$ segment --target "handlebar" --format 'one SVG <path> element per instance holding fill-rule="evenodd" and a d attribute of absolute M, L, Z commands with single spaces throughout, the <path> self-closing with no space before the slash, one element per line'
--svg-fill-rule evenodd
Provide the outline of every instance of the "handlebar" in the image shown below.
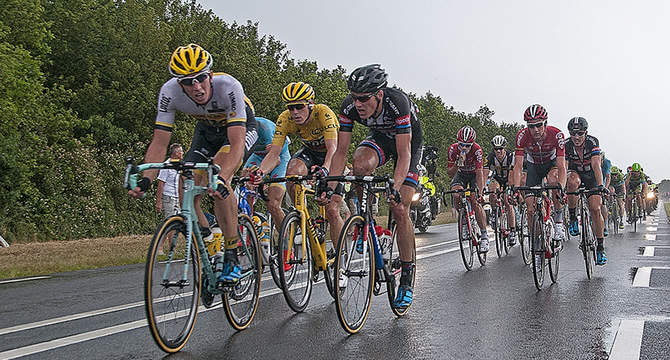
<path fill-rule="evenodd" d="M 164 163 L 146 163 L 138 165 L 134 164 L 134 157 L 128 157 L 125 159 L 126 165 L 123 186 L 129 190 L 133 190 L 137 185 L 139 174 L 139 172 L 150 169 L 171 169 L 179 171 L 190 170 L 206 170 L 210 189 L 216 190 L 216 182 L 220 169 L 218 165 L 214 164 L 212 158 L 208 159 L 208 163 L 198 163 L 179 161 Z"/>
<path fill-rule="evenodd" d="M 605 188 L 594 188 L 592 189 L 580 188 L 576 191 L 568 192 L 565 193 L 568 195 L 577 195 L 584 194 L 588 195 L 598 193 L 609 193 L 609 190 Z"/>

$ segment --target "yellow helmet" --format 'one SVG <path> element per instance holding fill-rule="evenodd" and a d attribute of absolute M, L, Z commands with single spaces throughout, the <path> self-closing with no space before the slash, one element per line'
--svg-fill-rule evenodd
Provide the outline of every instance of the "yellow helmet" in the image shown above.
<path fill-rule="evenodd" d="M 191 43 L 185 46 L 181 46 L 176 49 L 171 56 L 169 69 L 171 74 L 175 77 L 182 77 L 191 75 L 210 70 L 213 62 L 212 56 L 200 46 L 193 43 Z"/>
<path fill-rule="evenodd" d="M 292 82 L 285 87 L 282 92 L 282 100 L 287 103 L 291 102 L 312 100 L 315 96 L 313 88 L 309 84 L 302 82 Z"/>

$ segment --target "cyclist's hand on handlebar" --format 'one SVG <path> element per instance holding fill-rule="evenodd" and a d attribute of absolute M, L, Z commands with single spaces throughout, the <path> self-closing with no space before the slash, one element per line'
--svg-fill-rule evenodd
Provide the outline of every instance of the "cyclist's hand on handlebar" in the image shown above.
<path fill-rule="evenodd" d="M 129 196 L 138 199 L 142 198 L 144 196 L 145 192 L 149 190 L 151 186 L 151 181 L 148 177 L 144 177 L 138 181 L 137 182 L 137 186 L 133 189 L 128 191 Z"/>
<path fill-rule="evenodd" d="M 397 189 L 393 188 L 391 188 L 389 196 L 389 199 L 392 203 L 392 205 L 400 204 L 402 201 L 400 193 Z"/>
<path fill-rule="evenodd" d="M 333 189 L 327 186 L 319 186 L 318 191 L 319 196 L 315 198 L 315 199 L 319 205 L 324 206 L 328 204 L 329 203 L 331 198 L 334 193 Z"/>
<path fill-rule="evenodd" d="M 260 186 L 263 180 L 263 172 L 259 169 L 257 169 L 249 174 L 250 181 L 255 187 Z"/>
<path fill-rule="evenodd" d="M 316 179 L 323 177 L 327 177 L 329 172 L 328 173 L 328 169 L 324 167 L 316 165 L 315 165 L 311 167 L 311 172 L 315 180 Z"/>
<path fill-rule="evenodd" d="M 227 198 L 230 194 L 229 188 L 226 185 L 225 179 L 219 176 L 217 179 L 216 184 L 216 189 L 217 190 L 213 191 L 209 188 L 208 191 L 212 197 L 216 199 L 223 200 Z"/>

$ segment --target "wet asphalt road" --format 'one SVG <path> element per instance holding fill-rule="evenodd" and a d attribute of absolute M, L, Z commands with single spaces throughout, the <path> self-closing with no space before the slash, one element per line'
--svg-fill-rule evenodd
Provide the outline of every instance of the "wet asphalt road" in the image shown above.
<path fill-rule="evenodd" d="M 476 261 L 472 271 L 465 271 L 456 242 L 456 227 L 452 224 L 431 227 L 427 234 L 417 234 L 417 275 L 414 303 L 405 317 L 397 318 L 392 314 L 385 294 L 374 297 L 369 317 L 360 333 L 350 336 L 340 327 L 332 300 L 321 281 L 314 289 L 311 301 L 304 313 L 294 315 L 266 273 L 258 311 L 248 330 L 236 333 L 228 324 L 220 306 L 199 313 L 194 332 L 184 349 L 169 359 L 283 359 L 288 358 L 349 359 L 353 357 L 370 358 L 413 359 L 666 359 L 670 357 L 670 231 L 667 218 L 657 210 L 635 234 L 629 226 L 618 235 L 611 235 L 605 240 L 609 264 L 597 268 L 593 279 L 587 279 L 576 238 L 566 243 L 562 253 L 558 282 L 536 292 L 531 269 L 523 264 L 518 245 L 499 260 L 492 245 L 486 266 L 480 267 Z M 0 359 L 19 357 L 35 359 L 154 359 L 166 356 L 151 340 L 144 315 L 142 288 L 143 264 L 86 271 L 56 274 L 47 278 L 13 282 L 0 282 Z"/>

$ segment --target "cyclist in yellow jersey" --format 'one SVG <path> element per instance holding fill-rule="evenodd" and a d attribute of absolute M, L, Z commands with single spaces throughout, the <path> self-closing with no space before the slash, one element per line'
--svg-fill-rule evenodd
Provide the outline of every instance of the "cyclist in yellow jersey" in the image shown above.
<path fill-rule="evenodd" d="M 329 172 L 337 144 L 339 124 L 334 113 L 327 105 L 314 103 L 315 92 L 309 84 L 302 82 L 295 82 L 287 85 L 282 92 L 282 100 L 286 103 L 287 109 L 278 118 L 271 148 L 257 171 L 258 178 L 254 180 L 255 184 L 260 184 L 259 178 L 273 170 L 280 162 L 279 155 L 288 134 L 297 134 L 303 143 L 303 147 L 293 155 L 286 172 L 286 176 L 295 175 L 306 175 L 310 169 L 316 176 L 327 176 Z M 334 183 L 316 199 L 318 203 L 326 206 L 326 215 L 330 225 L 331 238 L 336 245 L 343 222 L 339 212 L 342 195 L 333 194 L 336 190 L 332 186 L 339 188 L 341 184 Z M 294 184 L 289 182 L 289 195 L 295 196 Z"/>

